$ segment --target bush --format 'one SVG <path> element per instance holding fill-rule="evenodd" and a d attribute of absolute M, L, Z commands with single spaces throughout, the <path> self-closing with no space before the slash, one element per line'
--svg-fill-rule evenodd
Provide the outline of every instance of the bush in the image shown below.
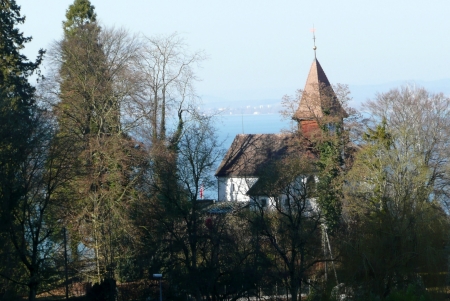
<path fill-rule="evenodd" d="M 92 288 L 87 292 L 86 296 L 86 300 L 89 301 L 115 301 L 117 296 L 117 291 L 116 282 L 115 280 L 110 278 L 105 278 L 99 285 L 98 283 L 94 284 Z"/>
<path fill-rule="evenodd" d="M 392 292 L 385 300 L 388 301 L 426 301 L 430 300 L 427 293 L 413 285 L 409 285 L 405 292 L 405 290 L 401 290 Z"/>

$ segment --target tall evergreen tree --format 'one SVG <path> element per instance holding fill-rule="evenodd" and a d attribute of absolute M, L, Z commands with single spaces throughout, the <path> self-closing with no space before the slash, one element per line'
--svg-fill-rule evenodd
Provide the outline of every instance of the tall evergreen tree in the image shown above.
<path fill-rule="evenodd" d="M 20 16 L 20 8 L 14 0 L 1 0 L 0 5 L 0 117 L 1 122 L 0 133 L 0 197 L 2 204 L 2 213 L 7 214 L 8 208 L 14 200 L 20 197 L 20 191 L 16 191 L 16 172 L 20 163 L 25 160 L 27 153 L 27 144 L 32 131 L 33 122 L 32 116 L 35 105 L 34 93 L 36 89 L 27 81 L 33 73 L 37 71 L 43 57 L 44 51 L 40 50 L 36 62 L 31 62 L 20 52 L 27 42 L 31 41 L 31 37 L 25 37 L 19 30 L 17 26 L 24 23 L 25 17 Z"/>
<path fill-rule="evenodd" d="M 66 13 L 67 20 L 63 22 L 63 27 L 66 35 L 73 33 L 80 29 L 83 26 L 96 21 L 96 14 L 94 11 L 95 7 L 91 4 L 89 0 L 75 0 L 73 4 L 69 6 L 69 8 Z"/>
<path fill-rule="evenodd" d="M 59 64 L 59 74 L 60 101 L 55 108 L 59 126 L 59 138 L 68 140 L 75 147 L 71 164 L 72 178 L 59 193 L 64 209 L 62 213 L 70 232 L 73 245 L 71 254 L 75 256 L 78 252 L 80 244 L 88 248 L 86 260 L 94 260 L 95 271 L 86 268 L 81 270 L 90 271 L 96 282 L 105 277 L 115 277 L 115 269 L 121 257 L 127 253 L 123 250 L 130 246 L 130 232 L 127 228 L 128 220 L 126 208 L 132 198 L 133 184 L 140 174 L 136 168 L 140 150 L 134 147 L 135 143 L 122 131 L 120 120 L 120 106 L 126 92 L 122 90 L 125 80 L 117 84 L 119 75 L 127 73 L 127 64 L 122 62 L 128 59 L 120 39 L 111 31 L 105 33 L 97 23 L 94 8 L 88 0 L 75 0 L 66 13 L 67 20 L 63 22 L 64 38 L 58 45 L 56 51 Z"/>
<path fill-rule="evenodd" d="M 20 177 L 20 169 L 31 149 L 30 142 L 34 124 L 33 114 L 36 106 L 34 96 L 35 89 L 29 82 L 29 78 L 35 73 L 39 73 L 39 67 L 45 51 L 40 50 L 36 60 L 32 63 L 21 52 L 27 42 L 31 42 L 31 37 L 26 37 L 19 30 L 18 26 L 24 23 L 25 19 L 20 13 L 20 9 L 15 0 L 0 0 L 0 7 L 0 207 L 0 243 L 3 247 L 0 251 L 0 274 L 8 278 L 17 265 L 11 264 L 12 260 L 9 252 L 8 233 L 12 223 L 11 213 L 25 194 L 23 186 L 24 179 Z M 12 270 L 6 270 L 8 266 L 12 266 Z M 0 285 L 4 289 L 8 288 L 4 285 Z"/>
<path fill-rule="evenodd" d="M 118 109 L 112 94 L 111 79 L 108 73 L 108 65 L 107 60 L 99 40 L 101 30 L 97 23 L 94 8 L 88 0 L 76 0 L 69 8 L 66 13 L 67 20 L 63 22 L 64 37 L 60 45 L 60 58 L 61 62 L 60 71 L 61 80 L 60 87 L 60 93 L 61 102 L 57 107 L 62 132 L 68 135 L 74 135 L 75 139 L 86 141 L 87 135 L 104 134 L 118 131 Z"/>

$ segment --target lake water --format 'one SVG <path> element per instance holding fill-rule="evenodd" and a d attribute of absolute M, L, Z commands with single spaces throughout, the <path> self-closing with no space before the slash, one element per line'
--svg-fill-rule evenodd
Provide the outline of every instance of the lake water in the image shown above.
<path fill-rule="evenodd" d="M 226 150 L 230 147 L 232 142 L 237 134 L 262 134 L 279 133 L 283 130 L 286 130 L 290 128 L 292 121 L 287 120 L 278 114 L 247 114 L 242 115 L 225 115 L 219 116 L 216 126 L 219 131 L 218 135 L 219 137 L 219 141 L 224 141 L 223 146 Z"/>

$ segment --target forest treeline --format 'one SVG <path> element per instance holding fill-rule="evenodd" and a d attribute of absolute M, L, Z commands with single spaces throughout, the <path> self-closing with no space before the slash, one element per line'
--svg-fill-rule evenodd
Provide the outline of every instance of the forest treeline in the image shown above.
<path fill-rule="evenodd" d="M 225 154 L 215 128 L 217 116 L 206 116 L 197 110 L 200 99 L 195 94 L 196 68 L 206 57 L 203 52 L 191 52 L 180 35 L 156 36 L 133 35 L 125 30 L 99 25 L 94 7 L 89 0 L 76 0 L 68 8 L 63 23 L 64 35 L 46 51 L 40 50 L 35 60 L 28 60 L 21 52 L 31 38 L 21 33 L 18 26 L 25 21 L 15 0 L 1 0 L 0 25 L 0 299 L 5 300 L 35 299 L 53 295 L 70 297 L 83 296 L 87 300 L 153 300 L 159 297 L 158 284 L 151 275 L 162 272 L 164 300 L 237 300 L 242 298 L 267 296 L 279 300 L 315 300 L 435 300 L 446 297 L 448 281 L 448 230 L 450 98 L 412 86 L 405 86 L 377 95 L 365 104 L 364 114 L 348 109 L 346 121 L 318 118 L 320 134 L 313 137 L 294 132 L 295 142 L 303 150 L 280 159 L 260 175 L 265 181 L 259 192 L 274 198 L 274 206 L 269 211 L 263 203 L 213 203 L 201 199 L 199 191 L 215 191 L 217 182 L 213 174 Z M 285 115 L 292 119 L 303 90 L 297 96 L 284 98 Z M 350 98 L 346 86 L 337 86 L 332 97 L 337 97 L 344 105 Z M 46 75 L 39 72 L 43 61 L 48 66 Z"/>

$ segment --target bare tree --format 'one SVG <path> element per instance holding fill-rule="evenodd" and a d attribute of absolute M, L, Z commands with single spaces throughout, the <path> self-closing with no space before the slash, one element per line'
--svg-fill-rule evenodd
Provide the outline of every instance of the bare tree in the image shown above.
<path fill-rule="evenodd" d="M 204 53 L 200 51 L 192 53 L 188 52 L 186 42 L 176 33 L 170 35 L 166 36 L 144 37 L 139 59 L 138 60 L 138 67 L 141 73 L 140 79 L 143 90 L 140 99 L 135 102 L 133 109 L 142 120 L 151 134 L 150 140 L 153 144 L 157 141 L 165 141 L 167 135 L 168 125 L 168 117 L 174 115 L 177 125 L 174 136 L 176 142 L 181 134 L 178 128 L 183 125 L 182 113 L 188 111 L 193 111 L 193 105 L 197 97 L 193 86 L 194 82 L 198 80 L 194 72 L 194 66 L 199 64 L 205 57 Z"/>
<path fill-rule="evenodd" d="M 450 118 L 450 100 L 442 94 L 432 94 L 423 89 L 410 86 L 404 86 L 378 95 L 375 100 L 368 102 L 366 106 L 372 114 L 372 121 L 368 124 L 361 149 L 357 154 L 353 167 L 346 177 L 345 194 L 346 194 L 345 217 L 348 225 L 349 241 L 346 245 L 344 268 L 351 273 L 349 281 L 354 282 L 355 286 L 363 284 L 367 294 L 372 293 L 383 298 L 389 295 L 395 288 L 400 289 L 412 284 L 420 287 L 417 273 L 426 273 L 431 278 L 436 276 L 445 267 L 446 253 L 442 244 L 448 240 L 448 218 L 443 209 L 448 201 L 448 158 L 449 146 L 447 141 Z"/>
<path fill-rule="evenodd" d="M 215 180 L 213 176 L 213 171 L 217 162 L 223 154 L 214 129 L 209 118 L 205 117 L 196 124 L 191 123 L 185 128 L 179 142 L 177 152 L 164 152 L 157 157 L 151 156 L 152 165 L 158 165 L 149 171 L 146 186 L 143 190 L 147 195 L 139 206 L 141 214 L 145 215 L 139 226 L 143 231 L 144 239 L 149 239 L 156 247 L 153 251 L 154 266 L 160 265 L 181 288 L 199 300 L 205 292 L 203 272 L 206 272 L 206 262 L 202 260 L 201 252 L 208 243 L 209 232 L 205 224 L 205 207 L 208 203 L 201 200 L 199 196 L 201 187 L 207 191 L 215 188 Z"/>
<path fill-rule="evenodd" d="M 43 287 L 48 288 L 51 284 L 55 285 L 53 278 L 58 271 L 57 264 L 58 258 L 61 253 L 60 234 L 62 228 L 54 214 L 58 211 L 59 204 L 56 200 L 57 189 L 69 179 L 70 174 L 66 168 L 69 162 L 72 146 L 65 143 L 64 147 L 59 147 L 58 143 L 64 143 L 63 139 L 57 139 L 51 116 L 47 111 L 36 110 L 32 117 L 35 127 L 30 140 L 31 147 L 28 151 L 27 160 L 22 164 L 19 176 L 24 180 L 22 188 L 25 196 L 19 200 L 11 216 L 12 220 L 9 224 L 9 236 L 14 248 L 13 256 L 18 258 L 27 271 L 26 280 L 18 279 L 10 279 L 29 288 L 29 300 L 35 300 L 37 292 Z"/>
<path fill-rule="evenodd" d="M 450 98 L 445 96 L 441 93 L 437 94 L 430 93 L 423 88 L 412 85 L 408 85 L 377 95 L 376 99 L 365 104 L 365 108 L 373 115 L 368 124 L 372 129 L 384 119 L 386 123 L 386 130 L 392 135 L 393 145 L 400 155 L 404 157 L 413 156 L 417 157 L 430 172 L 427 185 L 432 189 L 435 198 L 440 201 L 443 205 L 447 205 L 449 198 L 449 180 L 448 176 L 449 166 L 448 160 L 450 149 L 447 139 L 450 133 Z"/>
<path fill-rule="evenodd" d="M 319 271 L 318 262 L 334 261 L 332 256 L 325 256 L 322 247 L 322 235 L 326 235 L 324 217 L 320 209 L 317 198 L 318 193 L 314 174 L 316 173 L 314 160 L 310 153 L 305 151 L 294 153 L 272 164 L 261 176 L 248 193 L 252 196 L 253 209 L 250 215 L 250 222 L 257 233 L 269 243 L 265 250 L 273 255 L 272 258 L 277 259 L 274 263 L 278 275 L 285 275 L 282 279 L 291 294 L 290 300 L 298 300 L 298 295 L 302 287 L 302 283 L 306 284 L 315 271 Z"/>

